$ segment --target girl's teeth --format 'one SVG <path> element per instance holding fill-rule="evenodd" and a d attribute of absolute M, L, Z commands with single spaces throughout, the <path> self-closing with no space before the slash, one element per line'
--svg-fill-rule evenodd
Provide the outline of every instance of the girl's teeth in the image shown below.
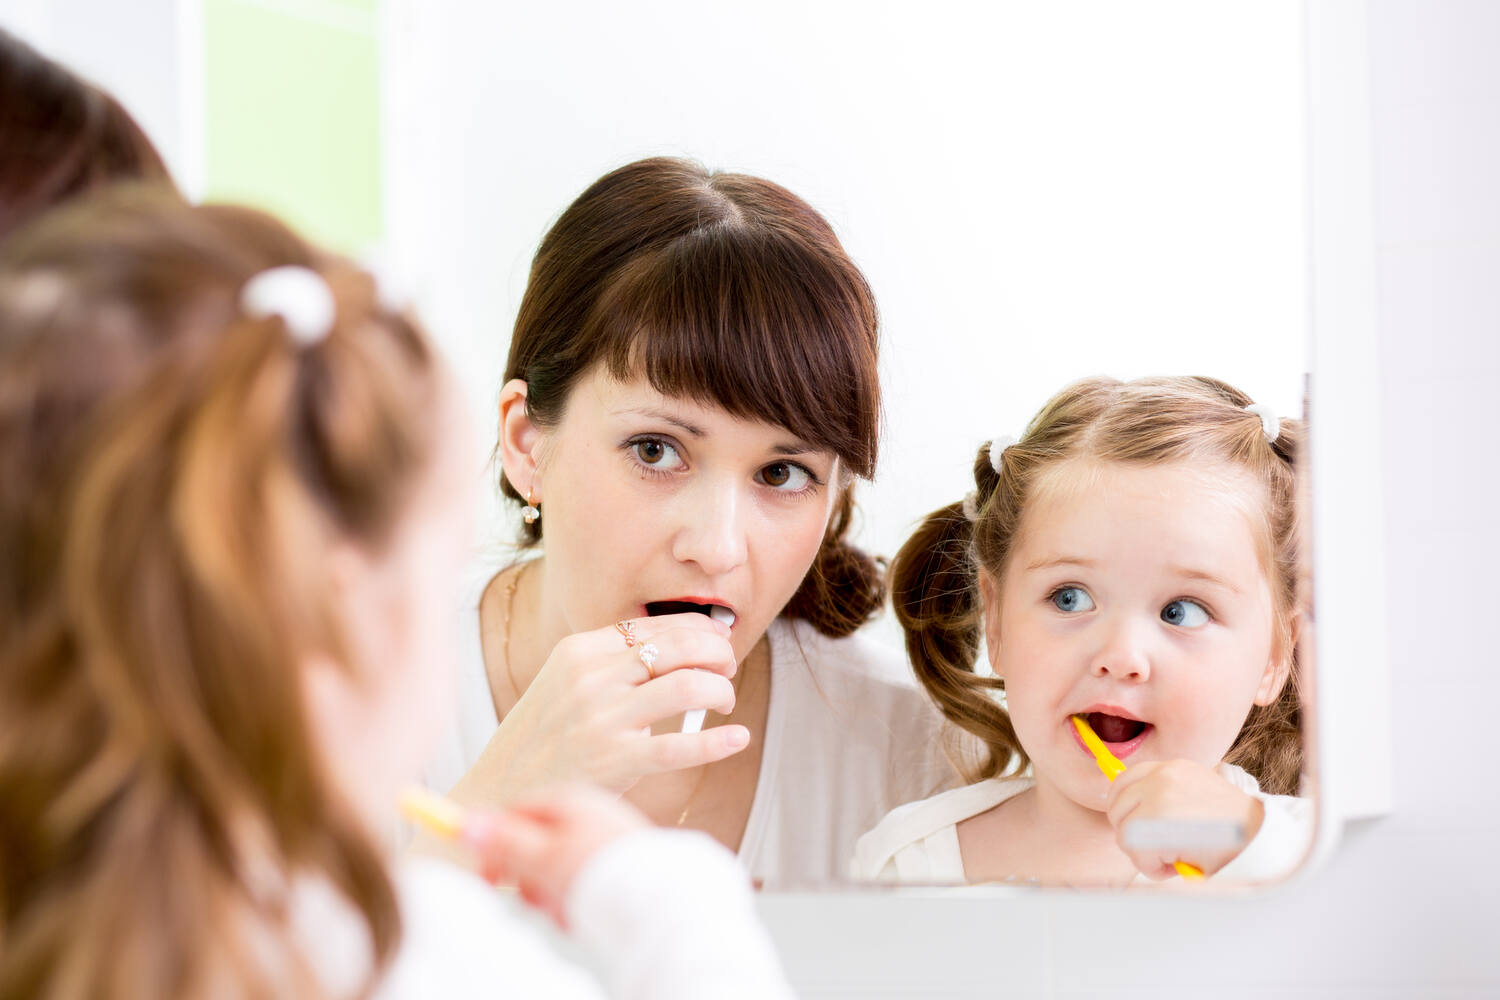
<path fill-rule="evenodd" d="M 735 623 L 736 617 L 733 611 L 726 607 L 716 605 L 711 607 L 709 614 L 712 619 L 732 628 Z"/>

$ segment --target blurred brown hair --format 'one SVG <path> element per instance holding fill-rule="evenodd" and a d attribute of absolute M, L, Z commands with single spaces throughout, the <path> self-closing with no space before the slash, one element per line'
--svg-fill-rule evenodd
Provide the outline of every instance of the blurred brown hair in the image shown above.
<path fill-rule="evenodd" d="M 287 927 L 294 878 L 328 882 L 367 923 L 378 969 L 399 938 L 398 911 L 379 849 L 322 767 L 303 704 L 299 663 L 314 650 L 356 670 L 333 605 L 325 555 L 335 540 L 377 552 L 388 540 L 434 450 L 435 362 L 424 336 L 406 320 L 379 307 L 369 275 L 311 247 L 268 215 L 226 206 L 190 207 L 164 192 L 118 189 L 56 210 L 0 249 L 0 601 L 0 996 L 62 998 L 316 995 L 313 966 Z M 315 268 L 334 290 L 338 319 L 326 340 L 299 347 L 279 317 L 248 318 L 237 304 L 241 288 L 255 273 L 281 264 Z"/>
<path fill-rule="evenodd" d="M 898 553 L 891 567 L 893 602 L 915 673 L 951 722 L 980 739 L 989 752 L 979 765 L 967 768 L 971 781 L 1021 771 L 1028 763 L 1009 718 L 992 693 L 1004 689 L 1003 680 L 973 672 L 981 650 L 982 609 L 977 574 L 982 567 L 1003 587 L 1005 570 L 1028 503 L 1041 477 L 1061 462 L 1080 459 L 1147 465 L 1172 462 L 1227 463 L 1247 471 L 1264 489 L 1261 525 L 1274 606 L 1275 649 L 1292 652 L 1292 669 L 1275 703 L 1252 707 L 1225 759 L 1254 775 L 1266 791 L 1295 795 L 1302 770 L 1300 671 L 1294 641 L 1294 618 L 1302 596 L 1303 553 L 1296 478 L 1303 442 L 1302 422 L 1283 418 L 1275 443 L 1265 441 L 1260 418 L 1243 409 L 1253 401 L 1231 385 L 1211 378 L 1168 377 L 1122 382 L 1104 378 L 1085 379 L 1062 390 L 1033 418 L 1020 441 L 1004 449 L 997 474 L 986 444 L 975 457 L 971 521 L 959 502 L 932 512 Z"/>
<path fill-rule="evenodd" d="M 162 158 L 135 120 L 111 95 L 81 79 L 0 28 L 0 239 L 46 208 L 97 187 L 123 180 L 172 185 Z"/>
<path fill-rule="evenodd" d="M 855 475 L 869 479 L 875 471 L 881 415 L 877 311 L 870 288 L 826 221 L 803 200 L 772 182 L 746 175 L 712 172 L 689 160 L 653 157 L 624 166 L 595 181 L 558 219 L 537 250 L 512 337 L 505 378 L 527 382 L 527 413 L 537 426 L 552 427 L 560 420 L 573 385 L 599 363 L 621 381 L 642 375 L 661 393 L 716 405 L 736 416 L 785 427 L 800 439 L 834 452 Z M 883 567 L 845 540 L 853 512 L 852 490 L 844 488 L 813 566 L 784 613 L 808 621 L 828 636 L 848 635 L 879 611 L 884 595 Z M 540 540 L 544 518 L 525 527 L 523 545 Z M 502 479 L 504 495 L 521 500 L 513 488 Z"/>

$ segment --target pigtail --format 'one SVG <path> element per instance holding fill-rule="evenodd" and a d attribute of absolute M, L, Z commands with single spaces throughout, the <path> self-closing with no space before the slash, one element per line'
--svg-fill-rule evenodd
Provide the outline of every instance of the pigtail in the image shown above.
<path fill-rule="evenodd" d="M 1294 623 L 1278 613 L 1275 638 L 1280 647 L 1290 647 L 1289 675 L 1274 703 L 1253 706 L 1224 760 L 1254 775 L 1264 791 L 1275 794 L 1298 795 L 1306 756 L 1303 744 L 1303 654 Z M 1305 449 L 1305 426 L 1301 420 L 1283 419 L 1276 439 L 1264 445 L 1270 452 L 1262 477 L 1268 489 L 1268 507 L 1278 588 L 1288 596 L 1284 603 L 1306 615 L 1312 614 L 1312 594 L 1306 547 L 1306 532 L 1302 512 L 1307 501 L 1298 476 Z"/>
<path fill-rule="evenodd" d="M 782 613 L 787 617 L 805 620 L 824 635 L 837 638 L 849 635 L 876 616 L 884 604 L 886 583 L 885 561 L 869 555 L 846 540 L 853 514 L 852 487 L 845 490 L 830 522 L 829 530 L 804 580 Z"/>
<path fill-rule="evenodd" d="M 1009 717 L 993 693 L 1004 689 L 1003 679 L 975 674 L 975 666 L 983 652 L 982 631 L 983 607 L 978 587 L 974 548 L 976 524 L 982 524 L 1000 476 L 991 468 L 987 447 L 981 450 L 975 464 L 976 492 L 963 502 L 948 505 L 928 515 L 896 555 L 891 568 L 892 601 L 896 615 L 904 631 L 908 656 L 918 679 L 950 723 L 981 740 L 987 752 L 978 765 L 962 760 L 956 761 L 968 780 L 975 781 L 1015 772 L 1027 764 Z M 979 519 L 971 522 L 965 510 L 967 504 Z"/>

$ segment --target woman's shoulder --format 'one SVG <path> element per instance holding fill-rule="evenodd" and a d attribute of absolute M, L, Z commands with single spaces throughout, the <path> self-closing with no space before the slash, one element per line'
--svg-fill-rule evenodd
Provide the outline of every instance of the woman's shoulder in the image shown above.
<path fill-rule="evenodd" d="M 920 692 L 902 651 L 876 638 L 869 626 L 844 637 L 834 637 L 823 634 L 806 621 L 781 617 L 773 621 L 766 632 L 772 648 L 773 661 L 782 664 L 804 664 L 812 668 L 816 676 L 829 682 L 916 695 Z"/>
<path fill-rule="evenodd" d="M 957 823 L 986 811 L 1024 791 L 1034 783 L 1028 778 L 989 779 L 941 792 L 933 796 L 896 807 L 856 842 L 853 872 L 854 878 L 905 881 L 961 881 L 963 877 L 961 860 L 957 859 Z"/>

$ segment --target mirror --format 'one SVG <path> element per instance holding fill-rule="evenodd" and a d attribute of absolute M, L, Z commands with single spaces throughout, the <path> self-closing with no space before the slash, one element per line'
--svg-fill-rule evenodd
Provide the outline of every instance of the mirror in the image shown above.
<path fill-rule="evenodd" d="M 387 16 L 387 248 L 419 283 L 423 315 L 460 361 L 477 417 L 489 427 L 510 330 L 538 241 L 574 197 L 606 170 L 651 154 L 687 155 L 711 167 L 767 177 L 795 191 L 828 218 L 873 287 L 881 312 L 886 428 L 877 481 L 859 487 L 859 545 L 891 556 L 923 515 L 969 491 L 976 446 L 996 435 L 1015 434 L 1058 389 L 1084 375 L 1214 374 L 1283 416 L 1304 416 L 1309 361 L 1305 29 L 1299 4 L 1200 5 L 1164 2 L 912 7 L 774 2 L 731 13 L 683 3 L 591 7 L 588 33 L 574 31 L 580 12 L 395 4 Z M 888 612 L 865 630 L 873 640 L 900 650 L 902 631 Z M 494 507 L 495 544 L 515 536 L 516 509 Z"/>

